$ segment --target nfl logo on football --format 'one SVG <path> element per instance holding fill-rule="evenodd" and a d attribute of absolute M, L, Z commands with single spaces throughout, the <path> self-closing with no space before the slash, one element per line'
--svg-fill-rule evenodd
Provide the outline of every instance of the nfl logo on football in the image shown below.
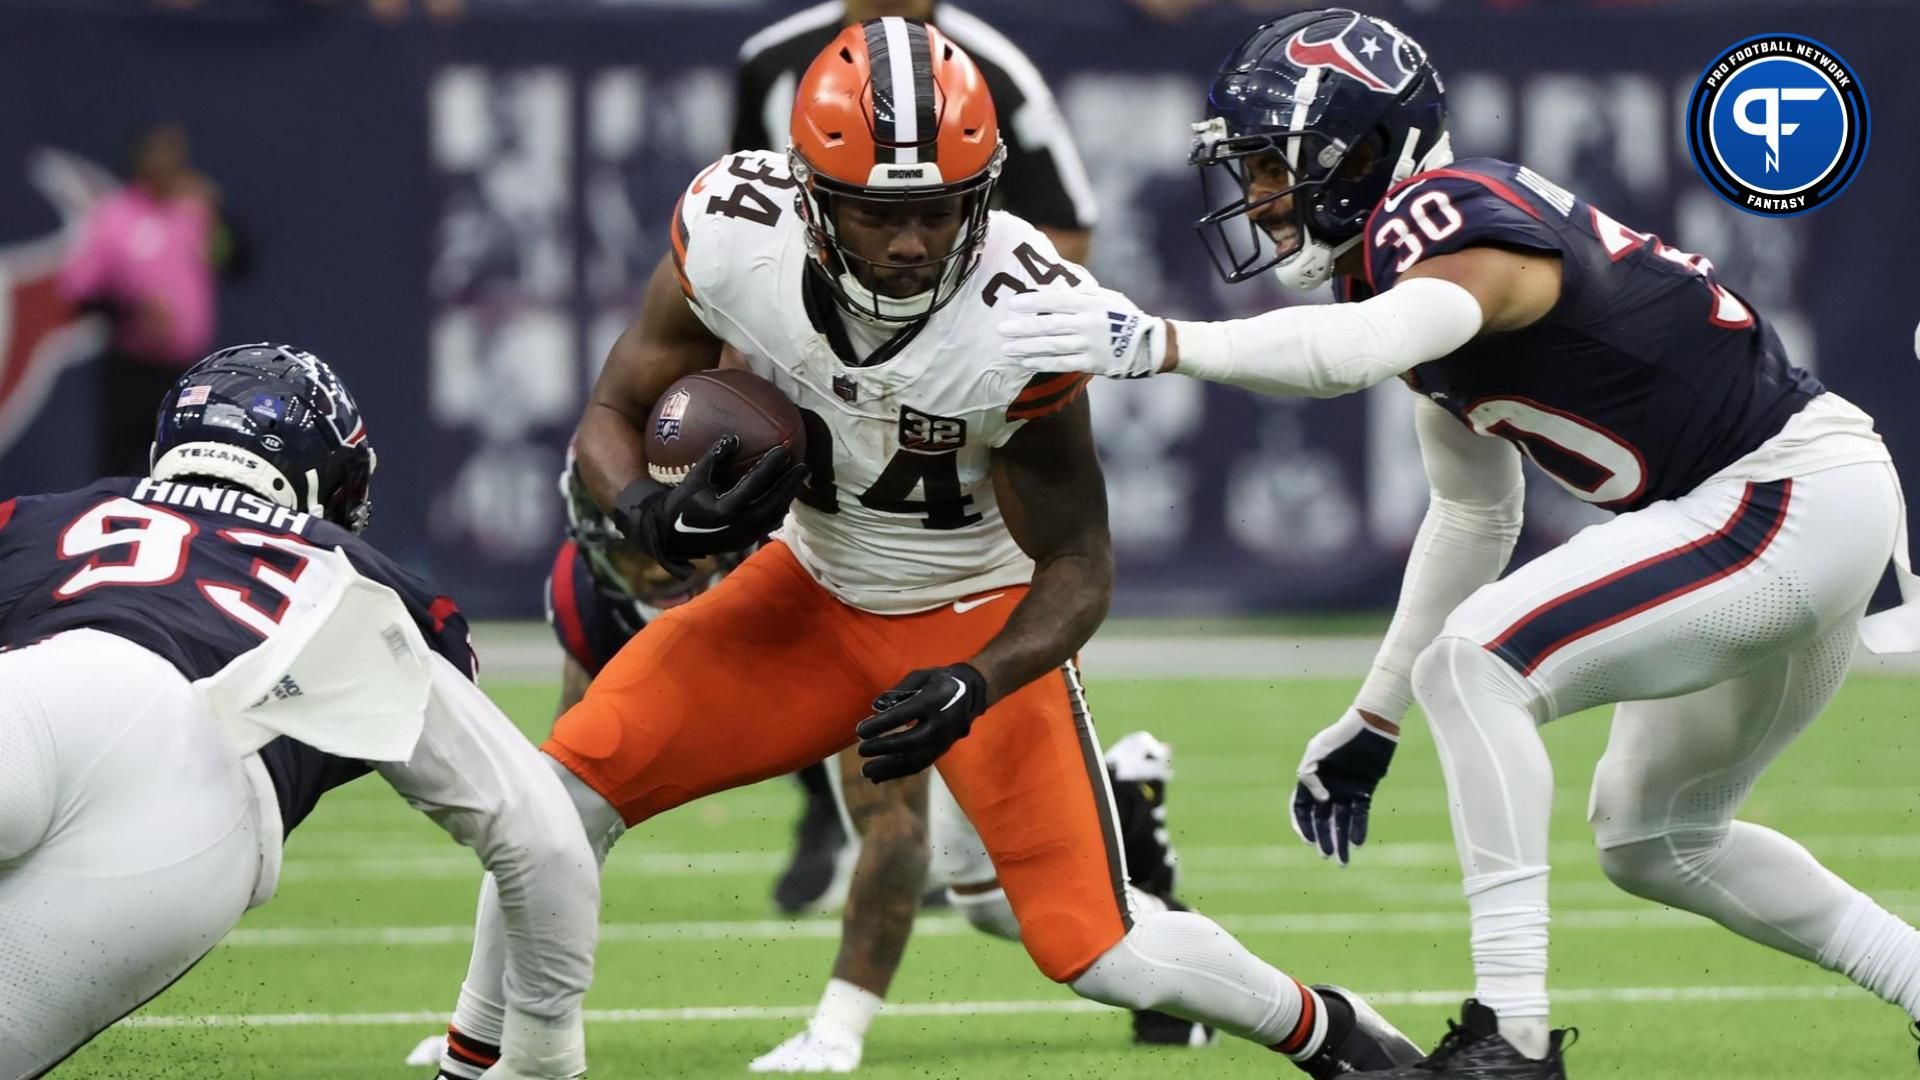
<path fill-rule="evenodd" d="M 670 441 L 678 438 L 682 421 L 691 396 L 688 390 L 682 389 L 673 393 L 661 404 L 656 424 L 656 433 L 658 438 L 664 441 Z"/>

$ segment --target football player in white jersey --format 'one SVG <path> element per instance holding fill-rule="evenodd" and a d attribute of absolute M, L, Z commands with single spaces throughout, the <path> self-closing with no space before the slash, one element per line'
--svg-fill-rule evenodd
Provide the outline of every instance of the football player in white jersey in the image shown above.
<path fill-rule="evenodd" d="M 583 479 L 598 502 L 615 510 L 622 530 L 669 567 L 779 531 L 714 589 L 654 620 L 615 656 L 542 748 L 568 769 L 576 804 L 603 848 L 629 826 L 715 791 L 789 772 L 857 742 L 869 781 L 897 780 L 936 765 L 987 848 L 1030 955 L 1044 974 L 1099 1002 L 1184 1016 L 1275 1048 L 1316 1078 L 1413 1060 L 1418 1049 L 1356 997 L 1334 987 L 1309 988 L 1256 958 L 1204 916 L 1164 910 L 1129 890 L 1107 781 L 1072 659 L 1103 618 L 1112 590 L 1112 554 L 1082 375 L 1033 375 L 1001 357 L 992 308 L 1013 295 L 1086 283 L 1086 271 L 1061 261 L 1038 229 L 987 207 L 1003 152 L 992 103 L 971 60 L 934 28 L 891 17 L 848 28 L 810 66 L 795 101 L 791 152 L 730 154 L 697 176 L 674 211 L 671 243 L 634 323 L 612 350 L 575 439 Z M 683 374 L 714 367 L 729 344 L 809 416 L 805 468 L 775 449 L 722 491 L 713 476 L 735 447 L 724 439 L 673 488 L 650 481 L 641 430 L 658 395 Z M 454 1027 L 489 1023 L 487 973 L 468 972 Z M 483 907 L 481 938 L 494 935 Z"/>

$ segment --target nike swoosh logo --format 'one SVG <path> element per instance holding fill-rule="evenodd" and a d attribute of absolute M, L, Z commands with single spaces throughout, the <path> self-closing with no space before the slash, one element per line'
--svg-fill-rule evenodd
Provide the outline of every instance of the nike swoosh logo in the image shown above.
<path fill-rule="evenodd" d="M 968 601 L 968 600 L 955 601 L 952 606 L 955 613 L 963 614 L 992 601 L 1004 597 L 1005 593 L 999 593 Z"/>
<path fill-rule="evenodd" d="M 1381 208 L 1384 212 L 1391 213 L 1397 210 L 1408 194 L 1425 183 L 1424 179 L 1415 182 L 1395 194 L 1383 202 Z"/>
<path fill-rule="evenodd" d="M 700 527 L 691 525 L 686 522 L 683 514 L 675 519 L 674 528 L 679 532 L 691 534 L 708 534 L 724 531 L 729 526 L 709 527 Z"/>
<path fill-rule="evenodd" d="M 965 694 L 967 689 L 966 684 L 957 678 L 954 678 L 956 686 L 953 696 L 941 707 L 943 711 L 951 708 L 960 701 Z"/>

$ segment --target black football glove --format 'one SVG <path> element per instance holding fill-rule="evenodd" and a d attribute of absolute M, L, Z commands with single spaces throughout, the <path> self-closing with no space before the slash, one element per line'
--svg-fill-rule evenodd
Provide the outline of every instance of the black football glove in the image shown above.
<path fill-rule="evenodd" d="M 1357 710 L 1349 709 L 1339 720 L 1310 739 L 1297 771 L 1297 784 L 1293 802 L 1293 820 L 1296 833 L 1308 844 L 1318 847 L 1324 857 L 1337 857 L 1342 866 L 1349 864 L 1351 847 L 1363 846 L 1367 838 L 1371 801 L 1375 790 L 1388 771 L 1398 740 L 1367 724 Z"/>
<path fill-rule="evenodd" d="M 615 515 L 622 533 L 681 581 L 691 576 L 691 559 L 741 550 L 776 528 L 807 477 L 806 465 L 795 462 L 785 446 L 770 449 L 733 486 L 720 490 L 714 481 L 715 470 L 728 462 L 738 450 L 738 440 L 731 435 L 718 440 L 677 485 L 667 486 L 646 477 L 636 481 L 618 496 Z"/>
<path fill-rule="evenodd" d="M 859 756 L 872 759 L 861 768 L 864 776 L 875 783 L 912 776 L 931 766 L 952 744 L 967 735 L 975 718 L 987 708 L 987 687 L 983 676 L 969 664 L 960 663 L 944 667 L 912 671 L 892 689 L 878 696 L 872 704 L 875 714 L 857 724 Z"/>

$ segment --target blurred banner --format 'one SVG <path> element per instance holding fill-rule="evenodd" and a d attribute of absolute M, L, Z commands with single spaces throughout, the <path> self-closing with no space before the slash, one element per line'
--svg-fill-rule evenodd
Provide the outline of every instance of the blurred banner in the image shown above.
<path fill-rule="evenodd" d="M 730 122 L 733 50 L 771 16 L 766 9 L 582 11 L 557 17 L 528 5 L 514 13 L 388 26 L 312 11 L 250 19 L 0 10 L 0 288 L 0 496 L 80 485 L 92 475 L 95 375 L 84 359 L 97 342 L 50 288 L 62 249 L 139 122 L 178 117 L 255 247 L 255 273 L 223 296 L 222 339 L 290 339 L 331 359 L 360 395 L 380 457 L 373 538 L 484 616 L 531 616 L 564 519 L 554 480 L 588 385 L 662 251 L 670 206 L 691 175 L 721 152 Z M 1391 13 L 1428 46 L 1446 78 L 1460 153 L 1513 157 L 1588 198 L 1619 220 L 1713 259 L 1722 276 L 1775 320 L 1800 362 L 1875 414 L 1913 483 L 1920 484 L 1920 367 L 1914 356 L 1920 222 L 1910 195 L 1920 171 L 1920 81 L 1909 9 L 1839 3 L 1792 12 L 1665 13 L 1652 9 Z M 1121 561 L 1122 612 L 1181 614 L 1389 605 L 1425 499 L 1410 427 L 1411 396 L 1395 384 L 1351 401 L 1289 403 L 1169 378 L 1099 386 L 1095 400 Z M 1184 157 L 1209 74 L 1256 19 L 1217 12 L 1169 27 L 1122 8 L 1097 23 L 997 4 L 991 13 L 1046 73 L 1078 138 L 1102 205 L 1091 268 L 1153 311 L 1178 316 L 1246 314 L 1289 300 L 1275 285 L 1220 283 L 1190 229 L 1200 198 Z M 1678 118 L 1701 67 L 1727 43 L 1782 29 L 1822 39 L 1862 73 L 1876 135 L 1859 179 L 1836 203 L 1807 216 L 1773 221 L 1741 214 L 1712 195 L 1688 161 Z M 1535 551 L 1594 517 L 1535 473 L 1528 544 Z"/>

